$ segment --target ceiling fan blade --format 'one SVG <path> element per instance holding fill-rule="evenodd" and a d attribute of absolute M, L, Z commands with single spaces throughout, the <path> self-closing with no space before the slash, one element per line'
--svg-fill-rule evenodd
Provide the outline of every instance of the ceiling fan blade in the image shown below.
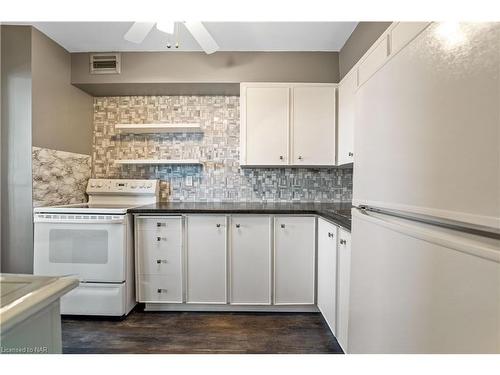
<path fill-rule="evenodd" d="M 124 39 L 131 42 L 139 44 L 144 40 L 155 24 L 154 22 L 135 22 L 126 33 L 124 36 Z"/>
<path fill-rule="evenodd" d="M 186 22 L 184 23 L 189 32 L 192 34 L 193 38 L 197 41 L 200 46 L 207 54 L 211 54 L 215 52 L 219 49 L 219 46 L 202 23 L 198 21 L 193 21 L 191 22 Z"/>

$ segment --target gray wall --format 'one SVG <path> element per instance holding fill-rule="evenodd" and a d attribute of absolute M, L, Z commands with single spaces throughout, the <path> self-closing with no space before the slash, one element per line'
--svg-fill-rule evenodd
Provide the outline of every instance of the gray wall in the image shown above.
<path fill-rule="evenodd" d="M 71 85 L 71 56 L 67 51 L 36 30 L 28 26 L 3 25 L 1 29 L 2 42 L 1 47 L 1 204 L 1 272 L 32 273 L 33 267 L 32 179 L 32 146 L 90 155 L 92 144 L 92 132 L 93 98 Z"/>
<path fill-rule="evenodd" d="M 70 84 L 71 76 L 71 56 L 66 50 L 37 30 L 32 28 L 32 111 L 33 121 L 32 126 L 33 146 L 90 155 L 92 146 L 92 126 L 93 98 L 79 89 Z"/>
<path fill-rule="evenodd" d="M 340 51 L 339 56 L 339 70 L 340 74 L 339 78 L 342 79 L 372 45 L 391 24 L 393 22 L 360 22 L 355 29 Z"/>
<path fill-rule="evenodd" d="M 136 94 L 151 95 L 156 93 L 165 95 L 180 94 L 235 94 L 234 87 L 239 92 L 239 83 L 246 81 L 303 82 L 330 82 L 335 83 L 339 81 L 338 52 L 218 52 L 212 55 L 207 55 L 202 52 L 128 52 L 122 54 L 121 74 L 90 75 L 89 70 L 89 53 L 71 53 L 72 60 L 71 82 L 94 95 L 125 95 Z M 101 82 L 109 85 L 96 87 Z M 207 84 L 213 85 L 211 91 Z M 168 84 L 175 88 L 169 90 Z M 136 84 L 150 84 L 144 86 Z M 138 90 L 150 90 L 143 92 Z"/>
<path fill-rule="evenodd" d="M 1 79 L 2 102 L 1 125 L 1 216 L 1 271 L 13 273 L 32 273 L 33 265 L 32 189 L 31 158 L 31 112 L 32 101 L 31 90 L 31 27 L 19 26 L 2 26 Z"/>

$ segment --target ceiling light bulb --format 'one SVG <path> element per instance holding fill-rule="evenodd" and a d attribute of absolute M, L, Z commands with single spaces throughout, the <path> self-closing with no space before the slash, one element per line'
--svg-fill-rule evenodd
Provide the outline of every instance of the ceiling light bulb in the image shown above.
<path fill-rule="evenodd" d="M 174 32 L 175 26 L 175 22 L 171 21 L 163 21 L 161 22 L 157 22 L 156 24 L 156 28 L 161 31 L 169 34 L 173 34 Z"/>

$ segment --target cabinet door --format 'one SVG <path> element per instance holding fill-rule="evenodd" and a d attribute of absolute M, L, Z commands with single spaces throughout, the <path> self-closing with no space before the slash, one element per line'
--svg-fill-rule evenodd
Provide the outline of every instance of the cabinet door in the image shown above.
<path fill-rule="evenodd" d="M 182 217 L 146 218 L 139 217 L 136 221 L 136 256 L 135 265 L 137 280 L 137 301 L 142 302 L 159 302 L 182 303 Z"/>
<path fill-rule="evenodd" d="M 215 303 L 222 304 L 226 303 L 226 216 L 187 216 L 187 303 Z"/>
<path fill-rule="evenodd" d="M 336 332 L 336 306 L 337 250 L 337 227 L 334 225 L 322 219 L 318 219 L 318 262 L 317 270 L 318 274 L 317 279 L 317 303 L 318 307 L 328 324 L 334 335 Z"/>
<path fill-rule="evenodd" d="M 338 292 L 337 301 L 338 305 L 337 312 L 337 323 L 336 336 L 339 343 L 346 353 L 348 349 L 348 332 L 349 310 L 350 286 L 351 245 L 351 233 L 339 228 L 338 259 L 339 264 L 338 267 Z"/>
<path fill-rule="evenodd" d="M 230 299 L 231 304 L 254 304 L 267 305 L 271 304 L 271 220 L 269 216 L 233 216 L 231 219 L 231 227 L 230 236 L 231 240 L 230 261 Z"/>
<path fill-rule="evenodd" d="M 274 295 L 274 303 L 278 305 L 297 304 L 314 304 L 315 276 L 315 217 L 275 217 L 275 224 Z"/>
<path fill-rule="evenodd" d="M 335 165 L 335 86 L 297 86 L 293 88 L 292 147 L 292 157 L 291 164 L 296 165 Z"/>
<path fill-rule="evenodd" d="M 338 100 L 339 104 L 338 115 L 338 139 L 337 164 L 341 165 L 354 162 L 354 127 L 355 105 L 355 96 L 357 84 L 357 69 L 354 69 L 345 77 L 339 85 L 339 96 Z"/>
<path fill-rule="evenodd" d="M 384 65 L 388 58 L 389 54 L 389 40 L 386 34 L 378 43 L 369 53 L 359 65 L 359 86 L 363 85 L 373 75 Z"/>
<path fill-rule="evenodd" d="M 403 48 L 412 40 L 424 30 L 429 24 L 429 22 L 399 22 L 391 31 L 391 54 L 395 54 Z"/>
<path fill-rule="evenodd" d="M 242 86 L 241 107 L 241 165 L 288 165 L 289 131 L 289 87 L 278 86 L 260 87 L 252 87 Z"/>

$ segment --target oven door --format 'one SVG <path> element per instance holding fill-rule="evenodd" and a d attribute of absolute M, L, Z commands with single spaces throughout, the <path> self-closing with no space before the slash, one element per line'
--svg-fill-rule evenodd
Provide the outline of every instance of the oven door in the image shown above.
<path fill-rule="evenodd" d="M 126 279 L 127 215 L 42 214 L 34 215 L 34 274 L 39 275 L 75 275 L 83 282 L 122 282 Z"/>

